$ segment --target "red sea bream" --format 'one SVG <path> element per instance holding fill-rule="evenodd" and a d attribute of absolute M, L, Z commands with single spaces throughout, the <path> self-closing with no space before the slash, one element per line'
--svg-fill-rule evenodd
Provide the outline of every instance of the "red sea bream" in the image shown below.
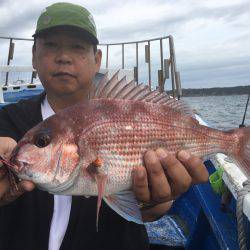
<path fill-rule="evenodd" d="M 220 152 L 226 154 L 234 159 L 246 174 L 250 174 L 250 127 L 224 132 L 200 125 L 191 112 L 182 101 L 177 101 L 158 91 L 151 91 L 145 86 L 136 86 L 134 82 L 127 83 L 125 79 L 118 81 L 117 74 L 108 82 L 105 77 L 94 92 L 90 96 L 89 100 L 70 107 L 57 113 L 36 126 L 26 133 L 13 152 L 9 163 L 19 178 L 32 181 L 40 188 L 54 194 L 94 196 L 98 196 L 98 212 L 102 198 L 113 209 L 126 219 L 141 223 L 141 217 L 132 190 L 132 180 L 131 175 L 134 167 L 143 165 L 143 155 L 147 150 L 162 147 L 175 154 L 178 150 L 185 149 L 190 151 L 195 155 L 201 157 Z"/>

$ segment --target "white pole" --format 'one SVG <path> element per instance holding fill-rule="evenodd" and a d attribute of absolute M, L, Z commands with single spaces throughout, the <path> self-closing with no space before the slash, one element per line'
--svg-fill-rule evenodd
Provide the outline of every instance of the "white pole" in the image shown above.
<path fill-rule="evenodd" d="M 3 92 L 2 85 L 0 82 L 0 103 L 4 103 Z"/>

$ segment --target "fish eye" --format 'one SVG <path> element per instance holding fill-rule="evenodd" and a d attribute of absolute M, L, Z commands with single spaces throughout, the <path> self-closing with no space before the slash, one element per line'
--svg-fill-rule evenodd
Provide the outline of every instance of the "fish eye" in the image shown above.
<path fill-rule="evenodd" d="M 40 133 L 36 135 L 34 139 L 34 143 L 37 147 L 42 148 L 43 148 L 50 144 L 51 140 L 51 138 L 49 134 L 41 133 Z"/>

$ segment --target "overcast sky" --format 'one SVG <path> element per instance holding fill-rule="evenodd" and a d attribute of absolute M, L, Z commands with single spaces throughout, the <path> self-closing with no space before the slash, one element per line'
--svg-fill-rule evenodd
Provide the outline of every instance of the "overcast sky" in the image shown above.
<path fill-rule="evenodd" d="M 97 27 L 100 43 L 132 41 L 148 39 L 170 35 L 174 37 L 177 67 L 181 74 L 182 86 L 186 88 L 199 88 L 204 87 L 250 85 L 250 0 L 132 0 L 121 1 L 116 0 L 87 0 L 83 1 L 70 1 L 74 3 L 83 4 L 93 14 Z M 0 36 L 5 36 L 31 38 L 35 28 L 37 18 L 45 7 L 58 1 L 24 0 L 0 0 Z M 16 42 L 15 54 L 12 64 L 27 65 L 31 64 L 30 43 L 24 43 Z M 152 69 L 159 69 L 159 44 L 152 44 Z M 6 64 L 7 58 L 8 43 L 0 38 L 0 65 Z M 135 66 L 134 53 L 129 45 L 124 51 L 128 53 L 125 62 L 125 67 L 129 68 Z M 141 56 L 140 63 L 146 65 L 143 60 L 144 46 L 139 49 Z M 141 71 L 142 80 L 146 81 L 146 66 Z M 117 63 L 120 51 L 114 50 L 116 57 L 112 63 Z M 153 81 L 156 81 L 156 76 L 153 76 Z"/>

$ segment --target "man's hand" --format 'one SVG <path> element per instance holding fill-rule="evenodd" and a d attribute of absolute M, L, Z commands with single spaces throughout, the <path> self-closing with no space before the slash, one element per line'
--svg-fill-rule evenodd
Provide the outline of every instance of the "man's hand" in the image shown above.
<path fill-rule="evenodd" d="M 187 151 L 182 150 L 176 154 L 176 156 L 161 148 L 160 148 L 155 151 L 149 150 L 144 157 L 145 167 L 142 166 L 135 169 L 133 183 L 134 192 L 139 202 L 146 204 L 152 204 L 153 208 L 148 208 L 142 209 L 143 221 L 152 221 L 159 218 L 169 210 L 172 204 L 172 200 L 176 199 L 183 193 L 187 191 L 191 185 L 206 182 L 208 179 L 208 173 L 206 168 L 201 159 L 192 155 Z"/>
<path fill-rule="evenodd" d="M 26 191 L 30 191 L 34 189 L 34 185 L 32 182 L 28 181 L 22 181 L 17 184 L 17 188 L 14 187 L 11 183 L 11 177 L 9 176 L 7 171 L 1 168 L 1 162 L 0 165 L 0 206 L 2 206 L 9 203 L 17 198 Z M 0 137 L 0 155 L 4 158 L 8 158 L 16 145 L 16 141 L 9 137 Z"/>

